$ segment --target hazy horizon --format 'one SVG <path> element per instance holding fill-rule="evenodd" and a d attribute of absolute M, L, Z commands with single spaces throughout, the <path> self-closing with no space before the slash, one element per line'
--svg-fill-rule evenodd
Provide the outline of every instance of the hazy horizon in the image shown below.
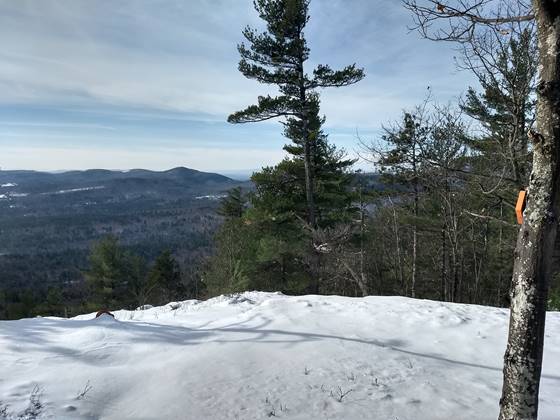
<path fill-rule="evenodd" d="M 111 168 L 97 167 L 78 169 L 66 169 L 44 170 L 40 170 L 24 168 L 9 169 L 1 168 L 0 166 L 0 172 L 21 171 L 30 171 L 47 173 L 51 173 L 53 174 L 79 171 L 81 172 L 95 170 L 105 170 L 115 172 L 129 172 L 135 170 L 147 170 L 153 172 L 165 172 L 180 168 L 192 169 L 197 171 L 211 173 L 215 173 L 226 176 L 230 178 L 242 181 L 250 179 L 251 175 L 260 168 L 232 170 L 222 170 L 208 171 L 182 166 L 176 166 L 178 167 L 173 167 L 161 169 L 150 169 L 137 167 L 131 168 Z"/>

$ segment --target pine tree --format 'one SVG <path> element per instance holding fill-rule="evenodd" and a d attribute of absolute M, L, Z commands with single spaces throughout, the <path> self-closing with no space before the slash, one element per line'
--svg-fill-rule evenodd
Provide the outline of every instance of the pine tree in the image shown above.
<path fill-rule="evenodd" d="M 227 196 L 223 198 L 220 202 L 220 207 L 218 210 L 218 214 L 225 217 L 226 219 L 237 218 L 241 217 L 246 207 L 246 198 L 243 193 L 241 187 L 236 187 L 228 191 Z"/>
<path fill-rule="evenodd" d="M 271 167 L 267 167 L 252 175 L 255 191 L 248 195 L 249 203 L 245 203 L 238 191 L 232 190 L 223 201 L 218 212 L 227 218 L 216 236 L 216 253 L 210 260 L 204 279 L 212 294 L 236 292 L 249 289 L 276 290 L 293 293 L 307 292 L 314 277 L 310 271 L 310 264 L 314 251 L 310 244 L 310 231 L 302 229 L 302 221 L 307 215 L 305 197 L 305 173 L 302 147 L 290 144 L 289 149 L 292 156 Z M 338 223 L 350 222 L 357 212 L 353 205 L 354 194 L 351 189 L 353 177 L 349 170 L 354 160 L 345 158 L 344 152 L 329 143 L 326 135 L 319 129 L 316 133 L 314 153 L 317 206 L 317 228 L 334 226 Z"/>
<path fill-rule="evenodd" d="M 352 205 L 353 195 L 350 187 L 355 176 L 349 171 L 356 160 L 347 158 L 344 150 L 338 149 L 328 141 L 328 136 L 320 129 L 326 118 L 318 116 L 319 107 L 317 102 L 310 117 L 312 132 L 313 146 L 311 158 L 315 188 L 316 222 L 317 227 L 326 227 L 331 226 L 338 222 L 348 221 L 356 210 Z M 252 180 L 255 185 L 256 191 L 251 198 L 251 203 L 253 207 L 273 214 L 276 220 L 288 219 L 293 221 L 306 218 L 307 212 L 306 200 L 305 155 L 304 146 L 297 144 L 288 144 L 283 148 L 292 156 L 286 158 L 276 166 L 264 168 L 259 172 L 253 173 Z"/>
<path fill-rule="evenodd" d="M 46 308 L 50 314 L 56 315 L 60 315 L 63 311 L 62 310 L 64 303 L 63 295 L 62 290 L 58 287 L 49 287 L 47 292 L 46 301 Z"/>
<path fill-rule="evenodd" d="M 475 74 L 483 89 L 482 93 L 477 93 L 473 88 L 469 88 L 462 109 L 471 117 L 479 122 L 484 129 L 484 135 L 472 140 L 470 146 L 478 155 L 480 161 L 474 168 L 475 173 L 480 172 L 487 176 L 493 175 L 505 181 L 516 190 L 526 187 L 530 168 L 530 157 L 527 132 L 535 118 L 534 84 L 537 70 L 535 34 L 531 27 L 527 27 L 517 35 L 513 36 L 497 50 L 487 52 L 483 62 L 493 65 L 479 66 L 471 65 Z"/>
<path fill-rule="evenodd" d="M 125 252 L 126 276 L 126 295 L 122 300 L 128 305 L 133 308 L 144 305 L 146 304 L 152 290 L 152 286 L 147 275 L 148 271 L 145 259 L 138 255 L 135 255 L 129 252 Z"/>
<path fill-rule="evenodd" d="M 108 309 L 121 302 L 126 296 L 126 290 L 129 270 L 126 253 L 118 243 L 118 239 L 115 236 L 109 235 L 98 242 L 93 246 L 89 257 L 90 269 L 85 274 L 87 280 L 93 293 L 93 297 L 96 303 L 104 305 Z"/>
<path fill-rule="evenodd" d="M 313 71 L 311 77 L 305 70 L 304 65 L 309 57 L 309 51 L 304 34 L 304 29 L 309 20 L 308 9 L 310 0 L 255 0 L 254 5 L 257 12 L 267 25 L 267 30 L 261 34 L 251 27 L 244 28 L 243 34 L 249 45 L 241 44 L 237 48 L 241 56 L 238 69 L 247 78 L 256 80 L 261 83 L 277 85 L 280 93 L 278 96 L 260 96 L 257 104 L 229 116 L 228 121 L 232 123 L 257 122 L 279 117 L 284 119 L 284 134 L 296 145 L 302 147 L 303 155 L 307 220 L 311 226 L 316 227 L 316 205 L 313 152 L 316 139 L 313 135 L 314 110 L 318 108 L 318 94 L 314 91 L 319 88 L 348 86 L 361 80 L 365 73 L 354 64 L 337 71 L 333 70 L 327 65 L 319 65 Z"/>
<path fill-rule="evenodd" d="M 305 170 L 305 151 L 302 145 L 293 143 L 285 146 L 285 150 L 291 155 L 275 166 L 266 168 L 254 174 L 252 178 L 256 188 L 255 193 L 251 195 L 251 208 L 247 213 L 248 220 L 252 222 L 258 241 L 255 259 L 259 265 L 254 271 L 267 281 L 261 286 L 276 288 L 290 293 L 305 292 L 318 293 L 320 280 L 326 267 L 324 261 L 328 257 L 317 252 L 316 246 L 318 237 L 328 229 L 333 229 L 336 225 L 352 223 L 357 215 L 357 208 L 352 204 L 356 197 L 351 187 L 354 176 L 349 170 L 355 161 L 346 158 L 344 150 L 339 150 L 328 142 L 328 138 L 321 128 L 326 118 L 318 116 L 319 106 L 318 97 L 310 115 L 311 136 L 313 143 L 311 160 L 314 171 L 316 223 L 314 227 L 308 223 L 305 230 L 301 230 L 302 222 L 307 217 Z"/>
<path fill-rule="evenodd" d="M 181 298 L 185 290 L 184 286 L 181 280 L 181 275 L 178 263 L 173 257 L 169 250 L 165 250 L 157 257 L 150 271 L 148 276 L 151 287 L 159 286 L 163 293 L 164 301 L 168 301 L 174 299 Z"/>

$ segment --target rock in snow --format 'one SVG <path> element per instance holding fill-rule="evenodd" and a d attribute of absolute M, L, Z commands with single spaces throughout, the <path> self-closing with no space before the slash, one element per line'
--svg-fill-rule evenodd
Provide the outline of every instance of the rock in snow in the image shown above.
<path fill-rule="evenodd" d="M 506 342 L 508 311 L 504 309 L 392 297 L 349 298 L 333 296 L 286 296 L 276 293 L 248 292 L 240 295 L 222 296 L 206 301 L 188 301 L 136 311 L 114 311 L 115 320 L 94 320 L 95 314 L 82 315 L 71 319 L 49 317 L 0 322 L 0 410 L 7 405 L 8 412 L 19 413 L 27 407 L 34 388 L 40 401 L 43 418 L 66 419 L 263 419 L 274 417 L 288 419 L 395 419 L 404 420 L 497 419 L 501 385 L 502 358 Z M 558 419 L 560 411 L 560 313 L 549 312 L 547 318 L 544 368 L 541 386 L 540 420 Z"/>

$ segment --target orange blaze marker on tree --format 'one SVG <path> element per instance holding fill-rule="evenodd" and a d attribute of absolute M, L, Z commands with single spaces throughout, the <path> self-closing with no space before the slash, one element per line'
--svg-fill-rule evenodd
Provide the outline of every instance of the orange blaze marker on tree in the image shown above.
<path fill-rule="evenodd" d="M 523 190 L 519 192 L 517 203 L 515 208 L 517 220 L 518 224 L 522 224 L 523 220 L 523 211 L 525 210 L 527 194 L 526 190 Z"/>

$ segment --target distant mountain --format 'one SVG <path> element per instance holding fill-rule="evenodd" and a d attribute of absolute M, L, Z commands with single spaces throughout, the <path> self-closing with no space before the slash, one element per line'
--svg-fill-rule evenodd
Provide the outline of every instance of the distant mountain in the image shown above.
<path fill-rule="evenodd" d="M 212 236 L 221 219 L 216 213 L 219 198 L 224 196 L 229 189 L 238 186 L 250 189 L 251 183 L 237 181 L 219 174 L 202 172 L 187 168 L 181 167 L 159 172 L 139 169 L 120 171 L 96 169 L 55 173 L 28 171 L 0 171 L 0 288 L 46 287 L 52 285 L 83 280 L 83 270 L 87 268 L 87 255 L 93 242 L 108 234 L 118 235 L 121 243 L 139 253 L 149 260 L 166 248 L 172 250 L 185 268 L 192 269 L 211 248 Z"/>
<path fill-rule="evenodd" d="M 125 171 L 115 171 L 99 169 L 93 169 L 82 171 L 72 171 L 57 173 L 30 171 L 0 171 L 0 193 L 38 194 L 42 193 L 47 194 L 63 190 L 73 190 L 86 187 L 101 186 L 118 190 L 121 185 L 134 186 L 144 188 L 156 187 L 160 189 L 164 187 L 183 190 L 203 191 L 207 188 L 217 189 L 226 188 L 239 182 L 220 174 L 202 172 L 183 167 L 179 167 L 160 172 L 141 169 L 136 169 Z"/>
<path fill-rule="evenodd" d="M 127 171 L 116 171 L 97 169 L 52 173 L 32 171 L 0 171 L 0 216 L 11 209 L 20 209 L 33 214 L 49 210 L 57 212 L 70 210 L 74 213 L 96 206 L 114 206 L 134 202 L 144 204 L 155 201 L 159 203 L 190 200 L 200 196 L 212 196 L 224 194 L 228 190 L 243 183 L 219 174 L 202 172 L 182 167 L 159 172 L 141 169 L 135 169 Z"/>

